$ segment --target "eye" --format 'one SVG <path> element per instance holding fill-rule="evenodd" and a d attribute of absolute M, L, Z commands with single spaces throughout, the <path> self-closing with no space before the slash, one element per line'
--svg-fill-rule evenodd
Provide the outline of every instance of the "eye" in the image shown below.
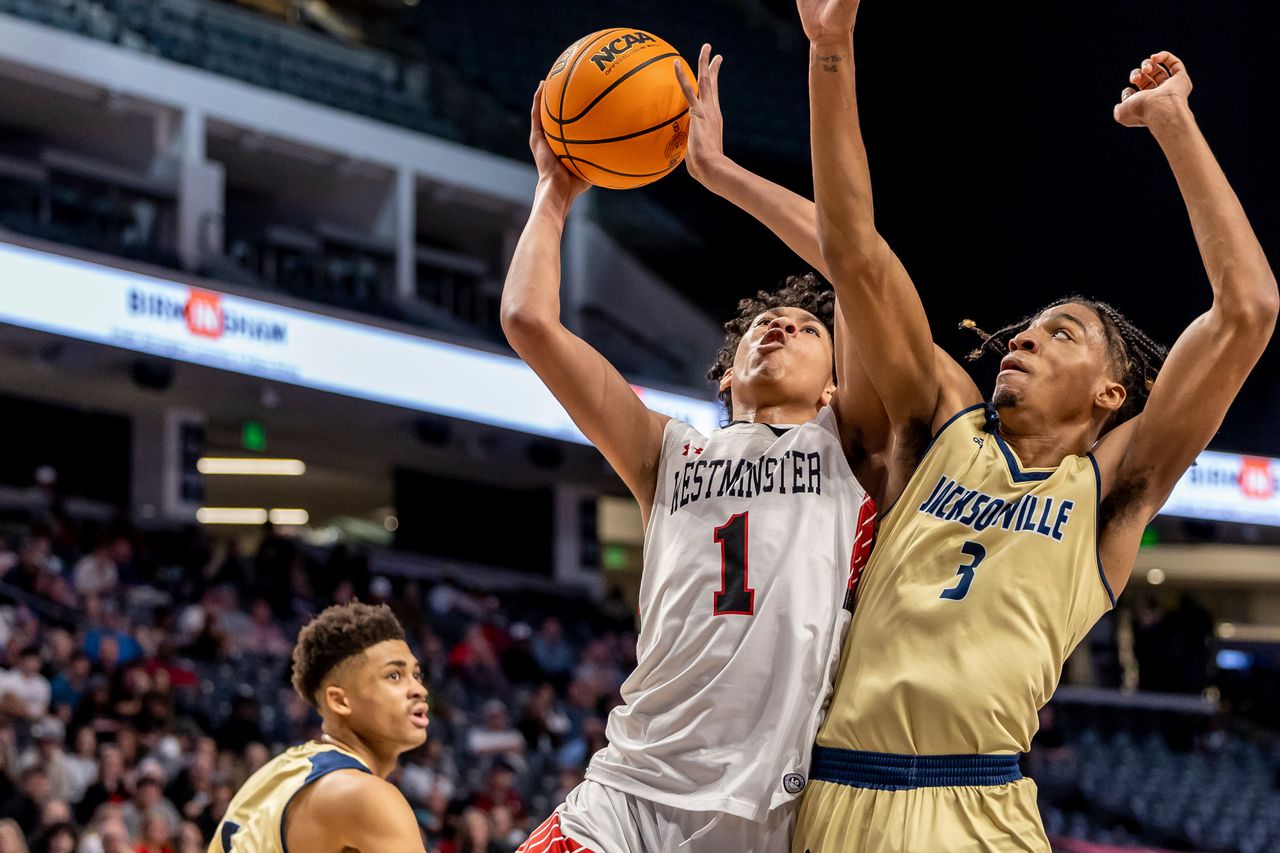
<path fill-rule="evenodd" d="M 765 325 L 770 322 L 770 318 L 762 317 L 756 321 L 755 326 L 760 326 Z"/>
<path fill-rule="evenodd" d="M 1071 334 L 1065 328 L 1060 328 L 1054 331 L 1053 336 L 1055 338 L 1068 340 L 1072 340 Z"/>
<path fill-rule="evenodd" d="M 391 680 L 396 681 L 400 680 L 400 675 L 401 675 L 398 671 L 394 671 L 388 674 L 388 678 Z"/>
<path fill-rule="evenodd" d="M 816 336 L 820 336 L 820 334 L 816 327 L 810 326 L 806 326 L 804 330 L 809 333 Z"/>

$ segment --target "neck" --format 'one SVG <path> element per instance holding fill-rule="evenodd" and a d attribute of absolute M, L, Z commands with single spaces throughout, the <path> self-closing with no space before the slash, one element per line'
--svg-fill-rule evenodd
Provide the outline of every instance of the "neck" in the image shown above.
<path fill-rule="evenodd" d="M 1000 435 L 1011 447 L 1024 467 L 1033 468 L 1055 468 L 1069 455 L 1081 456 L 1090 451 L 1096 442 L 1097 428 L 1092 422 L 1049 424 L 1025 411 L 1010 407 L 1000 407 Z"/>
<path fill-rule="evenodd" d="M 817 417 L 818 408 L 811 404 L 785 403 L 774 405 L 763 405 L 757 406 L 750 404 L 740 406 L 735 404 L 733 412 L 733 421 L 739 421 L 775 425 L 796 425 L 805 423 Z"/>
<path fill-rule="evenodd" d="M 387 754 L 380 751 L 349 729 L 326 721 L 323 725 L 320 741 L 337 746 L 355 755 L 363 761 L 375 775 L 385 779 L 395 770 L 399 755 L 398 751 Z"/>

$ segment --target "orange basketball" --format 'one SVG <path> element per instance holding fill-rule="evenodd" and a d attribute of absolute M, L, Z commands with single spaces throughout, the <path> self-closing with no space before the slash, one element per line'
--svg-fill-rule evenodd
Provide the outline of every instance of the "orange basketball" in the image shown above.
<path fill-rule="evenodd" d="M 677 82 L 673 65 L 678 59 L 691 80 L 695 75 L 670 44 L 640 29 L 616 28 L 598 31 L 572 44 L 557 60 L 546 77 L 541 115 L 543 129 L 551 147 L 565 167 L 595 185 L 615 189 L 627 189 L 651 183 L 674 169 L 684 158 L 688 136 L 688 104 Z"/>

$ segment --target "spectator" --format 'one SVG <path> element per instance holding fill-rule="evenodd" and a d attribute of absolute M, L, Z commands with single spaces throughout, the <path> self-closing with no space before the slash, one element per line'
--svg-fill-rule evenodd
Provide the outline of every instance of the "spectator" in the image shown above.
<path fill-rule="evenodd" d="M 179 831 L 176 853 L 206 853 L 207 847 L 204 836 L 199 827 L 194 823 L 188 821 L 183 823 Z"/>
<path fill-rule="evenodd" d="M 478 623 L 471 623 L 466 629 L 462 641 L 455 645 L 448 658 L 449 671 L 466 685 L 476 691 L 491 695 L 505 692 L 506 683 L 496 652 L 486 636 L 483 626 Z"/>
<path fill-rule="evenodd" d="M 520 732 L 510 726 L 505 705 L 500 700 L 494 699 L 485 704 L 483 710 L 483 722 L 478 726 L 473 726 L 468 733 L 467 741 L 469 750 L 482 760 L 504 758 L 514 766 L 524 767 L 523 756 L 526 743 Z"/>
<path fill-rule="evenodd" d="M 65 740 L 65 729 L 61 721 L 54 717 L 47 717 L 33 724 L 31 733 L 34 743 L 23 754 L 19 763 L 21 769 L 38 766 L 46 772 L 50 799 L 69 803 L 82 791 L 78 791 L 77 777 L 63 748 Z"/>
<path fill-rule="evenodd" d="M 442 842 L 439 853 L 505 853 L 492 836 L 492 827 L 489 816 L 484 812 L 476 808 L 467 808 L 462 815 L 458 835 L 455 840 Z"/>
<path fill-rule="evenodd" d="M 527 816 L 525 806 L 519 795 L 515 790 L 515 772 L 512 766 L 500 760 L 493 765 L 488 774 L 485 788 L 473 797 L 471 805 L 485 812 L 491 812 L 498 807 L 504 807 L 515 820 L 522 820 Z"/>
<path fill-rule="evenodd" d="M 75 651 L 66 665 L 54 674 L 50 681 L 51 695 L 50 704 L 56 711 L 61 707 L 66 707 L 74 713 L 86 689 L 91 672 L 91 662 L 89 657 L 84 651 Z"/>
<path fill-rule="evenodd" d="M 145 813 L 143 817 L 141 834 L 141 841 L 136 848 L 136 853 L 173 853 L 173 849 L 168 845 L 176 829 L 176 825 L 171 824 L 167 816 L 161 810 L 153 808 Z"/>
<path fill-rule="evenodd" d="M 41 673 L 41 657 L 38 647 L 31 645 L 21 650 L 17 667 L 7 672 L 0 672 L 0 707 L 12 715 L 25 720 L 38 720 L 48 713 L 51 696 L 51 684 Z"/>
<path fill-rule="evenodd" d="M 115 593 L 119 580 L 118 562 L 128 562 L 131 558 L 131 544 L 127 538 L 113 532 L 104 532 L 99 538 L 94 550 L 84 556 L 76 563 L 72 573 L 75 591 L 83 597 L 111 596 Z"/>
<path fill-rule="evenodd" d="M 542 670 L 533 654 L 531 645 L 532 631 L 528 624 L 520 622 L 513 625 L 509 635 L 510 641 L 508 646 L 501 654 L 503 672 L 510 683 L 517 685 L 530 685 L 541 681 L 543 677 Z"/>
<path fill-rule="evenodd" d="M 554 687 L 547 682 L 537 688 L 526 703 L 524 713 L 517 727 L 523 736 L 530 751 L 552 752 L 563 743 L 570 728 L 569 718 L 559 706 Z"/>
<path fill-rule="evenodd" d="M 132 838 L 145 837 L 150 844 L 150 838 L 145 831 L 145 822 L 154 816 L 159 816 L 165 823 L 164 829 L 166 838 L 176 832 L 182 821 L 181 816 L 174 805 L 163 795 L 163 779 L 157 771 L 142 774 L 137 782 L 133 798 L 125 803 L 121 811 L 121 816 Z"/>
<path fill-rule="evenodd" d="M 37 828 L 40 822 L 44 805 L 50 800 L 48 778 L 43 768 L 39 766 L 31 766 L 21 773 L 18 789 L 4 804 L 0 804 L 0 817 L 10 818 L 14 820 L 25 834 L 30 834 Z"/>
<path fill-rule="evenodd" d="M 118 814 L 112 811 L 97 820 L 91 832 L 83 841 L 80 853 L 134 853 L 133 841 L 126 826 Z"/>
<path fill-rule="evenodd" d="M 91 784 L 76 807 L 76 817 L 83 824 L 89 822 L 97 812 L 100 806 L 107 804 L 121 805 L 128 800 L 129 794 L 126 779 L 124 753 L 116 744 L 105 744 L 100 749 L 100 757 L 99 774 L 97 780 Z"/>
<path fill-rule="evenodd" d="M 66 758 L 72 781 L 72 794 L 67 798 L 69 803 L 77 803 L 82 799 L 89 787 L 98 776 L 98 762 L 97 758 L 98 744 L 97 734 L 91 727 L 83 726 L 75 731 L 72 753 L 68 754 Z"/>
<path fill-rule="evenodd" d="M 258 654 L 286 656 L 291 653 L 292 645 L 285 637 L 276 622 L 270 603 L 260 598 L 253 601 L 250 612 L 250 620 L 248 628 L 233 645 L 237 651 Z"/>
<path fill-rule="evenodd" d="M 74 824 L 70 822 L 64 822 L 51 826 L 40 833 L 36 838 L 32 853 L 75 853 L 79 839 L 79 834 Z"/>
<path fill-rule="evenodd" d="M 573 671 L 576 661 L 573 649 L 564 637 L 560 621 L 554 617 L 547 617 L 532 640 L 531 646 L 533 655 L 545 676 L 554 683 L 563 684 Z"/>
<path fill-rule="evenodd" d="M 9 818 L 0 819 L 0 853 L 29 853 L 25 840 L 25 835 L 22 829 L 15 821 Z"/>

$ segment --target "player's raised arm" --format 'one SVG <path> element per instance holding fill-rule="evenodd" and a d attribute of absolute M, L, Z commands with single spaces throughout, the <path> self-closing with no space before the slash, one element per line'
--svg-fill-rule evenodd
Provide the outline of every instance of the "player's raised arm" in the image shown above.
<path fill-rule="evenodd" d="M 1270 340 L 1280 306 L 1276 280 L 1243 209 L 1199 129 L 1187 101 L 1193 85 L 1181 60 L 1166 51 L 1152 55 L 1130 74 L 1131 83 L 1114 109 L 1115 120 L 1128 127 L 1147 127 L 1164 151 L 1181 191 L 1213 292 L 1213 305 L 1184 331 L 1172 348 L 1152 388 L 1143 413 L 1103 442 L 1097 455 L 1115 466 L 1114 487 L 1133 494 L 1136 500 L 1129 506 L 1134 528 L 1140 530 L 1164 503 L 1176 482 L 1215 433 L 1243 383 Z"/>
<path fill-rule="evenodd" d="M 855 92 L 852 31 L 858 5 L 857 0 L 796 0 L 810 45 L 809 72 L 812 153 L 819 243 L 843 312 L 859 345 L 862 358 L 897 432 L 906 438 L 906 446 L 921 446 L 931 433 L 938 407 L 940 384 L 928 320 L 914 286 L 899 259 L 876 230 L 869 170 L 860 131 Z"/>
<path fill-rule="evenodd" d="M 668 418 L 646 408 L 625 380 L 601 354 L 562 325 L 560 315 L 561 240 L 564 224 L 574 199 L 589 187 L 561 166 L 545 141 L 538 114 L 541 101 L 541 86 L 534 97 L 530 143 L 538 167 L 539 179 L 530 217 L 517 246 L 504 286 L 501 305 L 502 327 L 511 346 L 537 374 L 589 440 L 602 452 L 636 497 L 646 517 L 655 490 L 655 468 L 661 448 L 663 429 Z"/>
<path fill-rule="evenodd" d="M 712 54 L 711 45 L 704 44 L 699 55 L 697 87 L 689 80 L 680 62 L 675 62 L 675 73 L 690 107 L 690 128 L 685 164 L 691 176 L 701 184 L 759 221 L 806 263 L 830 282 L 817 236 L 815 203 L 741 166 L 725 154 L 723 143 L 723 116 L 719 100 L 719 73 L 724 57 Z M 840 416 L 841 432 L 846 444 L 857 442 L 860 450 L 872 455 L 886 448 L 889 441 L 889 424 L 885 411 L 858 355 L 855 341 L 837 302 L 835 333 L 837 391 L 831 402 Z"/>

